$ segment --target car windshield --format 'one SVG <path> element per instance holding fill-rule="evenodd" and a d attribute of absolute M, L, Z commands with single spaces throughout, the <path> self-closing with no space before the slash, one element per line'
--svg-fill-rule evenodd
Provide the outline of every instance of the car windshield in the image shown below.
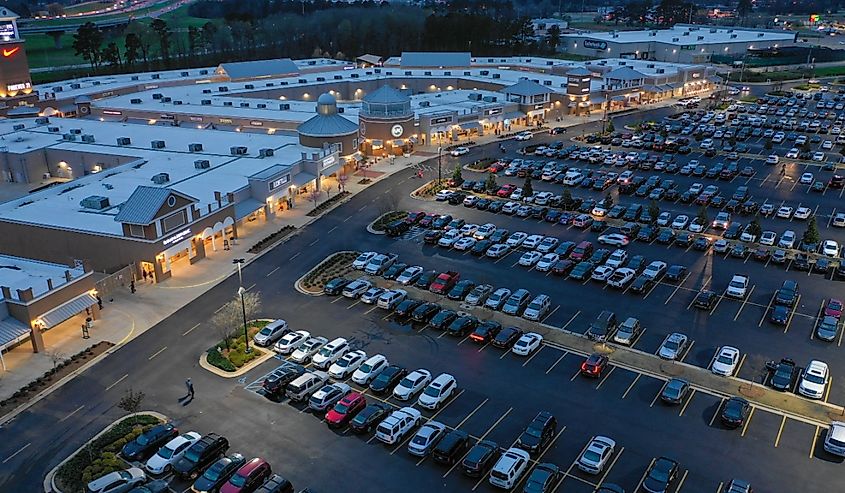
<path fill-rule="evenodd" d="M 332 351 L 332 349 L 327 347 L 325 347 L 319 351 L 319 355 L 324 357 L 328 357 L 331 355 Z"/>
<path fill-rule="evenodd" d="M 345 359 L 341 359 L 336 363 L 338 367 L 344 368 L 348 366 L 350 362 L 349 360 Z"/>
<path fill-rule="evenodd" d="M 188 460 L 193 462 L 197 462 L 199 459 L 199 455 L 198 451 L 191 447 L 186 452 L 184 456 Z"/>
<path fill-rule="evenodd" d="M 273 332 L 272 328 L 268 327 L 264 327 L 260 332 L 260 334 L 265 336 L 269 335 Z"/>
<path fill-rule="evenodd" d="M 601 460 L 601 455 L 596 452 L 592 450 L 588 450 L 584 452 L 583 456 L 584 460 L 585 460 L 592 463 L 597 463 Z"/>
<path fill-rule="evenodd" d="M 360 371 L 364 373 L 368 373 L 372 371 L 372 367 L 370 364 L 366 363 L 365 363 L 361 365 L 360 370 Z"/>
<path fill-rule="evenodd" d="M 842 309 L 842 306 L 840 302 L 831 300 L 828 305 L 829 309 L 838 311 Z"/>
<path fill-rule="evenodd" d="M 435 387 L 430 386 L 425 389 L 424 394 L 431 397 L 439 397 L 440 393 L 440 389 Z"/>
<path fill-rule="evenodd" d="M 345 414 L 349 411 L 347 410 L 349 409 L 347 405 L 341 402 L 340 402 L 335 405 L 334 410 L 336 412 L 340 414 Z"/>
<path fill-rule="evenodd" d="M 526 434 L 533 437 L 537 438 L 541 437 L 541 430 L 533 427 L 530 427 L 525 430 Z"/>
<path fill-rule="evenodd" d="M 218 462 L 211 467 L 207 469 L 203 475 L 204 478 L 210 481 L 216 481 L 219 479 L 220 475 L 224 468 L 225 468 L 226 464 L 222 462 Z"/>
<path fill-rule="evenodd" d="M 733 360 L 732 359 L 731 357 L 725 354 L 721 354 L 717 359 L 718 362 L 724 364 L 731 364 Z"/>
<path fill-rule="evenodd" d="M 731 287 L 740 288 L 744 287 L 744 283 L 743 282 L 738 280 L 733 280 L 735 281 L 731 281 L 730 284 Z"/>
<path fill-rule="evenodd" d="M 664 346 L 664 347 L 670 350 L 674 350 L 678 349 L 679 345 L 677 341 L 673 339 L 667 340 Z"/>
<path fill-rule="evenodd" d="M 542 304 L 540 303 L 532 303 L 528 305 L 530 306 L 527 308 L 534 310 L 538 310 L 542 308 Z"/>
<path fill-rule="evenodd" d="M 400 382 L 399 386 L 401 387 L 410 388 L 414 386 L 415 382 L 411 380 L 407 377 L 404 377 Z"/>
<path fill-rule="evenodd" d="M 152 437 L 152 434 L 149 435 L 145 433 L 138 436 L 136 440 L 136 443 L 140 445 L 146 445 L 151 442 L 150 441 Z"/>
<path fill-rule="evenodd" d="M 805 373 L 804 376 L 805 380 L 806 380 L 812 383 L 819 384 L 824 384 L 825 380 L 821 376 L 810 373 Z"/>
<path fill-rule="evenodd" d="M 233 486 L 239 487 L 243 487 L 246 483 L 247 478 L 239 473 L 233 476 L 229 481 Z"/>
<path fill-rule="evenodd" d="M 165 459 L 169 459 L 173 456 L 174 450 L 168 447 L 162 447 L 158 452 L 159 456 Z"/>
<path fill-rule="evenodd" d="M 649 476 L 653 479 L 662 483 L 668 481 L 668 471 L 656 467 L 650 472 Z"/>

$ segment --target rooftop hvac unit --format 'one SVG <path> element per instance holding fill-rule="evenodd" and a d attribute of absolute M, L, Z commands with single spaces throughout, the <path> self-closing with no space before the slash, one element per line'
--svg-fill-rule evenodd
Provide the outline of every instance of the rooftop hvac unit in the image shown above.
<path fill-rule="evenodd" d="M 188 148 L 189 152 L 201 152 L 203 149 L 203 145 L 200 143 L 190 143 L 192 144 L 188 144 Z"/>
<path fill-rule="evenodd" d="M 131 76 L 131 80 L 133 81 L 137 81 L 139 80 L 139 76 L 135 75 L 136 76 Z"/>
<path fill-rule="evenodd" d="M 161 140 L 155 140 L 151 141 L 151 148 L 154 149 L 164 149 L 165 147 L 165 141 Z"/>
<path fill-rule="evenodd" d="M 151 181 L 156 184 L 159 185 L 169 182 L 169 174 L 167 173 L 158 173 L 151 178 Z"/>
<path fill-rule="evenodd" d="M 131 105 L 132 104 L 141 104 L 142 102 L 143 101 L 139 98 L 134 98 L 130 100 Z"/>
<path fill-rule="evenodd" d="M 471 76 L 471 71 L 464 71 L 463 74 L 465 76 Z"/>
<path fill-rule="evenodd" d="M 67 134 L 63 134 L 63 140 L 66 141 L 75 141 L 76 139 L 76 135 L 69 133 L 65 133 Z"/>
<path fill-rule="evenodd" d="M 131 139 L 128 137 L 121 137 L 117 138 L 117 144 L 120 146 L 127 146 L 131 144 Z"/>
<path fill-rule="evenodd" d="M 689 36 L 691 34 L 688 30 L 687 32 L 683 32 L 682 35 L 683 36 Z"/>
<path fill-rule="evenodd" d="M 419 104 L 420 107 L 430 107 L 431 104 L 430 101 L 421 101 Z"/>
<path fill-rule="evenodd" d="M 270 148 L 263 148 L 259 150 L 259 156 L 262 157 L 269 157 L 274 155 L 274 149 Z"/>
<path fill-rule="evenodd" d="M 318 82 L 323 82 L 325 81 L 325 77 L 317 77 L 316 80 Z"/>
<path fill-rule="evenodd" d="M 480 101 L 482 96 L 480 93 L 470 93 L 468 96 L 469 100 L 476 101 Z"/>
<path fill-rule="evenodd" d="M 89 196 L 85 198 L 80 201 L 80 206 L 90 209 L 101 210 L 105 209 L 109 207 L 109 201 L 108 197 L 93 195 L 95 196 Z"/>
<path fill-rule="evenodd" d="M 651 69 L 655 68 L 655 64 L 647 64 L 646 67 L 649 68 L 653 68 Z"/>
<path fill-rule="evenodd" d="M 552 85 L 552 81 L 550 80 L 545 80 L 543 85 L 550 86 Z"/>
<path fill-rule="evenodd" d="M 492 78 L 495 79 L 499 79 L 501 76 L 501 74 L 497 73 L 496 73 L 492 75 Z"/>
<path fill-rule="evenodd" d="M 657 69 L 657 73 L 661 74 L 665 73 L 665 69 L 661 68 L 662 69 Z"/>
<path fill-rule="evenodd" d="M 255 106 L 259 109 L 266 109 L 267 105 L 264 103 L 259 103 Z"/>
<path fill-rule="evenodd" d="M 55 86 L 57 87 L 53 87 L 52 90 L 54 92 L 63 92 L 63 87 L 61 86 Z"/>
<path fill-rule="evenodd" d="M 194 164 L 195 169 L 209 169 L 210 167 L 210 161 L 208 160 L 196 160 L 195 159 Z"/>
<path fill-rule="evenodd" d="M 213 102 L 209 99 L 204 99 L 202 100 L 201 101 L 201 105 L 211 105 L 212 103 Z"/>
<path fill-rule="evenodd" d="M 160 74 L 152 74 L 151 77 L 151 79 L 160 79 Z"/>
<path fill-rule="evenodd" d="M 229 107 L 233 106 L 233 102 L 231 101 L 224 101 L 222 106 Z"/>
<path fill-rule="evenodd" d="M 286 86 L 289 85 L 289 82 L 287 81 L 281 81 L 278 83 L 282 86 Z"/>
<path fill-rule="evenodd" d="M 392 71 L 389 71 L 385 72 L 385 75 L 390 76 L 394 75 L 393 74 L 393 72 Z"/>
<path fill-rule="evenodd" d="M 189 72 L 185 71 L 184 71 L 180 73 L 182 77 L 187 77 L 189 76 Z"/>
<path fill-rule="evenodd" d="M 332 78 L 335 80 L 342 80 L 343 77 L 339 75 L 336 75 Z"/>
<path fill-rule="evenodd" d="M 244 89 L 248 89 L 250 90 L 255 88 L 256 87 L 252 84 L 245 84 L 244 87 Z"/>
<path fill-rule="evenodd" d="M 710 31 L 711 34 L 714 34 L 718 32 L 719 31 L 715 28 L 711 28 Z"/>
<path fill-rule="evenodd" d="M 679 38 L 675 37 L 677 38 L 672 38 L 673 43 L 674 42 L 678 42 L 679 40 Z"/>
<path fill-rule="evenodd" d="M 203 89 L 202 92 L 204 94 L 211 94 L 212 92 L 212 90 L 210 89 Z"/>
<path fill-rule="evenodd" d="M 219 86 L 218 88 L 218 92 L 228 92 L 228 90 L 229 90 L 227 86 Z"/>
<path fill-rule="evenodd" d="M 655 31 L 651 31 L 650 33 L 649 31 L 649 36 L 651 37 L 655 37 L 657 36 L 657 32 Z"/>
<path fill-rule="evenodd" d="M 282 110 L 290 110 L 290 103 L 282 103 L 279 105 L 279 109 Z"/>
<path fill-rule="evenodd" d="M 759 38 L 763 37 L 766 35 L 763 33 L 758 33 L 757 36 Z"/>
<path fill-rule="evenodd" d="M 163 98 L 163 94 L 159 93 L 154 93 L 153 92 L 152 97 L 154 100 L 158 100 Z"/>
<path fill-rule="evenodd" d="M 183 101 L 181 100 L 177 100 L 173 101 L 173 104 L 176 105 L 182 105 L 183 103 Z"/>
<path fill-rule="evenodd" d="M 736 34 L 731 34 L 730 37 L 730 39 L 736 39 L 738 35 Z"/>
<path fill-rule="evenodd" d="M 97 86 L 101 84 L 101 81 L 97 80 L 93 81 L 92 80 L 92 85 L 95 86 Z"/>
<path fill-rule="evenodd" d="M 307 79 L 298 79 L 298 83 L 303 84 L 307 83 Z"/>
<path fill-rule="evenodd" d="M 230 153 L 233 155 L 246 155 L 247 153 L 247 147 L 243 146 L 234 146 L 230 148 Z"/>
<path fill-rule="evenodd" d="M 25 126 L 24 124 L 17 124 L 13 125 L 13 130 L 16 131 L 22 130 L 26 127 Z"/>
<path fill-rule="evenodd" d="M 48 127 L 48 132 L 53 133 L 58 133 L 60 130 L 60 128 L 56 126 L 52 126 Z"/>
<path fill-rule="evenodd" d="M 337 111 L 339 114 L 341 113 L 344 113 L 345 109 L 346 108 L 340 107 L 339 108 L 338 106 Z"/>
<path fill-rule="evenodd" d="M 487 70 L 482 70 L 481 72 L 480 70 L 480 75 L 483 76 L 487 76 L 491 73 Z"/>
<path fill-rule="evenodd" d="M 200 70 L 200 75 L 206 75 L 208 74 L 208 70 L 206 69 Z"/>
<path fill-rule="evenodd" d="M 268 82 L 264 84 L 266 85 L 264 86 L 269 87 L 273 87 L 275 84 L 272 82 Z"/>
<path fill-rule="evenodd" d="M 492 103 L 493 102 L 497 102 L 498 98 L 494 96 L 484 96 L 483 99 L 484 102 Z"/>
<path fill-rule="evenodd" d="M 172 98 L 170 97 L 163 97 L 162 99 L 162 103 L 167 103 L 172 101 Z"/>
<path fill-rule="evenodd" d="M 95 141 L 95 137 L 91 134 L 85 134 L 81 136 L 81 138 L 82 142 L 89 143 L 94 143 Z"/>
<path fill-rule="evenodd" d="M 250 106 L 251 105 L 247 102 L 242 102 L 238 105 L 242 108 L 249 108 Z"/>
<path fill-rule="evenodd" d="M 351 75 L 350 73 L 350 77 L 356 79 L 360 77 L 360 75 L 356 73 L 352 73 Z"/>
<path fill-rule="evenodd" d="M 71 130 L 70 128 L 70 133 L 73 134 L 77 135 L 81 135 L 82 131 L 81 129 L 77 128 L 72 128 Z"/>
<path fill-rule="evenodd" d="M 697 40 L 700 41 L 704 40 L 704 36 L 697 36 Z"/>
<path fill-rule="evenodd" d="M 71 89 L 80 89 L 81 85 L 78 83 L 71 83 L 70 85 Z"/>
<path fill-rule="evenodd" d="M 49 118 L 47 117 L 39 117 L 35 119 L 35 124 L 41 125 L 49 123 Z"/>

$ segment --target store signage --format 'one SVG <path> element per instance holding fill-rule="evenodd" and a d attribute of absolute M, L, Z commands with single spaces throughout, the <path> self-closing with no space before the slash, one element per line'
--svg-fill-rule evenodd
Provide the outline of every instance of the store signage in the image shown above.
<path fill-rule="evenodd" d="M 202 122 L 204 118 L 196 116 L 191 116 L 190 119 L 190 121 L 197 122 Z"/>
<path fill-rule="evenodd" d="M 335 156 L 330 156 L 322 160 L 322 169 L 324 169 L 332 165 L 336 162 L 336 160 Z"/>
<path fill-rule="evenodd" d="M 493 108 L 495 109 L 490 109 L 485 111 L 484 113 L 486 116 L 490 116 L 497 115 L 502 113 L 502 108 Z"/>
<path fill-rule="evenodd" d="M 404 130 L 402 126 L 398 124 L 392 126 L 391 131 L 391 135 L 394 137 L 401 137 L 404 132 Z"/>
<path fill-rule="evenodd" d="M 602 41 L 587 39 L 583 41 L 583 45 L 585 48 L 592 49 L 603 50 L 607 49 L 607 41 Z"/>
<path fill-rule="evenodd" d="M 14 84 L 7 85 L 7 90 L 11 92 L 12 91 L 18 91 L 26 89 L 31 88 L 31 84 L 27 82 L 26 83 L 22 83 Z"/>
<path fill-rule="evenodd" d="M 122 113 L 121 111 L 109 110 L 103 110 L 103 112 L 102 113 L 106 115 L 122 115 Z"/>
<path fill-rule="evenodd" d="M 7 40 L 17 38 L 18 36 L 14 22 L 6 21 L 4 22 L 0 22 L 0 38 Z"/>
<path fill-rule="evenodd" d="M 534 107 L 535 110 L 542 109 L 544 108 L 544 104 L 535 104 Z"/>
<path fill-rule="evenodd" d="M 250 125 L 255 126 L 263 126 L 263 122 L 261 121 L 252 121 L 251 120 Z"/>
<path fill-rule="evenodd" d="M 279 188 L 284 185 L 290 181 L 290 174 L 287 174 L 269 183 L 269 189 L 271 192 Z"/>
<path fill-rule="evenodd" d="M 167 120 L 173 120 L 175 119 L 174 115 L 168 114 L 161 114 L 160 117 L 160 119 Z"/>
<path fill-rule="evenodd" d="M 3 57 L 9 57 L 13 55 L 19 51 L 21 47 L 15 47 L 11 49 L 3 49 L 2 51 Z"/>
<path fill-rule="evenodd" d="M 220 118 L 219 121 L 219 123 L 224 124 L 230 124 L 233 122 L 232 119 L 224 118 Z"/>
<path fill-rule="evenodd" d="M 430 121 L 430 125 L 437 125 L 445 123 L 451 122 L 452 118 L 450 117 L 441 117 L 439 118 L 432 118 Z"/>
<path fill-rule="evenodd" d="M 163 246 L 166 246 L 177 243 L 185 239 L 191 235 L 191 232 L 190 228 L 186 228 L 186 229 L 162 241 Z"/>

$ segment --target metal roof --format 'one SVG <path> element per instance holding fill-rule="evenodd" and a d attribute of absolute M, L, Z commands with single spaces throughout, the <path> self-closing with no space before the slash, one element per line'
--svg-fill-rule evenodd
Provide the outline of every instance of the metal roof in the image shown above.
<path fill-rule="evenodd" d="M 8 346 L 13 344 L 28 337 L 30 333 L 30 329 L 27 325 L 12 317 L 7 317 L 7 318 L 0 320 L 0 350 L 4 349 Z"/>
<path fill-rule="evenodd" d="M 370 103 L 387 104 L 402 103 L 406 103 L 410 101 L 410 98 L 398 90 L 388 85 L 384 85 L 363 97 L 363 101 Z"/>
<path fill-rule="evenodd" d="M 216 71 L 219 75 L 225 75 L 234 80 L 239 79 L 243 79 L 265 77 L 272 77 L 299 73 L 299 69 L 295 63 L 289 58 L 280 59 L 224 63 L 220 64 Z"/>
<path fill-rule="evenodd" d="M 380 65 L 383 61 L 382 57 L 377 55 L 367 54 L 363 54 L 365 55 L 358 56 L 357 59 L 374 65 Z"/>
<path fill-rule="evenodd" d="M 318 114 L 297 126 L 297 132 L 302 135 L 317 137 L 345 135 L 358 132 L 358 125 L 355 123 L 337 114 L 332 114 L 326 115 Z"/>
<path fill-rule="evenodd" d="M 550 88 L 542 85 L 528 79 L 524 79 L 514 84 L 499 90 L 506 94 L 511 94 L 523 96 L 535 96 L 555 92 Z"/>
<path fill-rule="evenodd" d="M 115 216 L 114 220 L 121 223 L 139 225 L 147 225 L 151 223 L 160 209 L 171 194 L 175 194 L 193 201 L 197 200 L 168 188 L 144 186 L 138 186 L 127 200 L 123 203 L 119 213 Z"/>
<path fill-rule="evenodd" d="M 471 64 L 471 52 L 403 52 L 401 56 L 401 61 L 400 63 L 402 67 L 469 67 Z"/>
<path fill-rule="evenodd" d="M 589 70 L 583 67 L 578 67 L 571 70 L 567 71 L 565 75 L 570 76 L 591 76 L 592 72 Z"/>
<path fill-rule="evenodd" d="M 97 303 L 96 297 L 90 293 L 84 293 L 43 314 L 36 318 L 43 323 L 45 328 L 52 328 Z"/>
<path fill-rule="evenodd" d="M 605 78 L 611 79 L 626 80 L 635 80 L 642 79 L 646 77 L 643 73 L 626 66 L 627 67 L 621 67 L 610 72 L 605 75 Z"/>

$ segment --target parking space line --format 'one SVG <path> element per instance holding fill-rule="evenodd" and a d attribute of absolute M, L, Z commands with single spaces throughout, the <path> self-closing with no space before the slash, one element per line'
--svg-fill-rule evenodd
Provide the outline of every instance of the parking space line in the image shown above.
<path fill-rule="evenodd" d="M 791 311 L 784 329 L 783 333 L 786 334 L 789 329 L 790 326 L 797 308 L 800 304 L 801 294 L 799 294 L 793 307 Z"/>
<path fill-rule="evenodd" d="M 692 389 L 691 393 L 690 393 L 681 409 L 680 408 L 679 417 L 684 415 L 684 413 L 696 392 L 696 389 Z"/>
<path fill-rule="evenodd" d="M 660 389 L 651 402 L 649 408 L 653 407 L 660 396 L 663 392 L 668 382 L 669 381 L 664 381 L 663 384 Z"/>
<path fill-rule="evenodd" d="M 722 398 L 717 406 L 715 411 L 708 424 L 708 427 L 712 427 L 715 420 L 723 406 L 726 399 Z"/>
<path fill-rule="evenodd" d="M 746 359 L 747 353 L 743 353 L 739 362 L 733 374 L 734 375 L 738 375 L 742 366 L 744 363 Z"/>
<path fill-rule="evenodd" d="M 746 304 L 750 299 L 753 292 L 756 287 L 756 285 L 752 285 L 751 289 L 749 291 L 745 297 L 743 299 L 740 308 L 738 309 L 736 314 L 733 320 L 736 321 L 740 315 L 743 309 Z"/>
<path fill-rule="evenodd" d="M 655 462 L 656 461 L 653 457 L 648 467 L 644 470 L 643 474 L 636 487 L 633 491 L 637 492 L 641 491 L 642 485 L 646 477 L 647 473 Z"/>
<path fill-rule="evenodd" d="M 352 308 L 355 306 L 356 306 L 361 303 L 361 302 L 360 298 L 353 303 L 347 306 L 346 308 L 347 310 Z"/>
<path fill-rule="evenodd" d="M 767 316 L 775 299 L 776 295 L 774 292 L 758 324 L 758 327 L 761 327 Z"/>
<path fill-rule="evenodd" d="M 615 455 L 613 459 L 606 469 L 604 473 L 599 480 L 596 486 L 597 489 L 603 484 L 610 471 L 614 466 L 617 461 L 625 449 L 624 447 L 621 447 L 619 451 Z"/>
<path fill-rule="evenodd" d="M 610 375 L 615 370 L 616 366 L 611 366 L 610 370 L 605 374 L 595 388 L 597 391 L 601 386 L 607 379 Z"/>
<path fill-rule="evenodd" d="M 717 300 L 715 304 L 711 310 L 709 314 L 712 315 L 718 307 L 720 303 L 724 297 L 725 293 L 725 291 L 722 292 L 724 293 L 717 295 Z"/>
<path fill-rule="evenodd" d="M 675 493 L 678 493 L 681 489 L 689 472 L 687 468 L 682 476 L 675 490 Z"/>
<path fill-rule="evenodd" d="M 567 330 L 568 326 L 581 314 L 581 310 L 578 310 L 567 322 L 564 326 L 561 327 L 562 330 Z"/>
<path fill-rule="evenodd" d="M 621 399 L 625 399 L 632 388 L 642 375 L 643 374 L 637 373 L 636 377 L 635 378 L 628 387 L 621 397 Z"/>
<path fill-rule="evenodd" d="M 442 406 L 431 417 L 427 418 L 423 417 L 425 422 L 429 422 L 434 421 L 438 414 L 439 414 L 454 402 L 464 393 L 465 389 L 460 389 L 458 393 Z M 409 436 L 405 437 L 390 453 L 390 455 L 393 455 L 409 441 L 414 437 L 416 433 L 409 433 Z"/>
<path fill-rule="evenodd" d="M 695 340 L 690 340 L 690 342 L 681 358 L 677 360 L 682 363 L 686 356 L 690 353 L 693 346 L 695 342 Z"/>
<path fill-rule="evenodd" d="M 542 323 L 550 317 L 559 309 L 561 305 L 559 303 L 557 306 L 544 317 L 540 321 L 540 323 Z"/>
<path fill-rule="evenodd" d="M 679 284 L 678 282 L 678 284 L 669 296 L 664 303 L 664 305 L 668 304 L 681 287 L 686 281 L 690 276 L 689 272 Z"/>
<path fill-rule="evenodd" d="M 535 460 L 532 461 L 535 465 L 541 462 L 543 457 L 552 447 L 557 440 L 566 429 L 568 426 L 564 425 L 553 438 L 545 448 L 545 449 L 540 452 Z M 522 476 L 518 482 L 514 486 L 513 491 L 519 491 L 520 486 L 527 478 L 530 474 L 522 474 Z"/>
<path fill-rule="evenodd" d="M 479 353 L 488 346 L 489 346 L 492 340 L 491 338 L 491 341 L 489 341 L 478 349 L 477 352 L 479 352 Z"/>
<path fill-rule="evenodd" d="M 538 354 L 539 354 L 543 347 L 547 347 L 545 345 L 541 345 L 532 355 L 528 357 L 524 363 L 520 366 L 524 367 Z"/>
<path fill-rule="evenodd" d="M 507 411 L 500 416 L 493 424 L 493 425 L 489 427 L 485 433 L 478 438 L 478 442 L 483 441 L 510 413 L 514 409 L 511 406 Z M 456 461 L 453 465 L 447 472 L 443 474 L 443 478 L 447 477 L 458 465 L 462 463 L 465 457 L 469 454 L 469 449 L 460 460 Z"/>
<path fill-rule="evenodd" d="M 549 374 L 555 367 L 568 353 L 569 352 L 564 350 L 558 359 L 546 370 L 545 374 Z"/>
<path fill-rule="evenodd" d="M 570 382 L 574 381 L 581 373 L 581 371 L 580 367 L 579 367 L 575 374 L 571 377 Z"/>
<path fill-rule="evenodd" d="M 749 413 L 748 417 L 747 417 L 743 426 L 742 431 L 740 436 L 743 437 L 745 436 L 747 430 L 753 416 L 754 412 L 756 408 L 755 406 L 751 406 L 751 410 Z"/>
<path fill-rule="evenodd" d="M 816 446 L 817 441 L 820 430 L 820 426 L 816 425 L 815 432 L 813 438 L 812 444 L 809 453 L 809 458 L 812 459 L 813 457 Z"/>
<path fill-rule="evenodd" d="M 781 423 L 774 443 L 774 447 L 777 448 L 779 444 L 779 442 L 781 438 L 785 423 L 786 423 L 787 418 L 785 415 L 782 417 L 782 421 Z"/>
<path fill-rule="evenodd" d="M 483 406 L 489 401 L 489 398 L 485 398 L 479 405 L 462 420 L 458 424 L 453 427 L 456 429 L 460 429 L 461 426 L 468 420 Z"/>

